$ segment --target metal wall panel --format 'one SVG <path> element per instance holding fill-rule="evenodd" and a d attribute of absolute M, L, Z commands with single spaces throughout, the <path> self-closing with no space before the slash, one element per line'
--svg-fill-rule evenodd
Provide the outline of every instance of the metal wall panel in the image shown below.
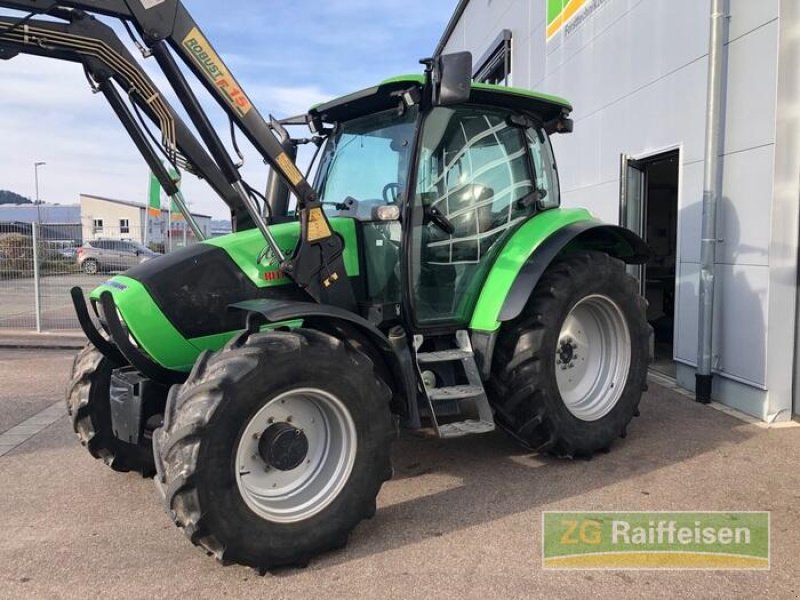
<path fill-rule="evenodd" d="M 768 252 L 771 226 L 771 209 L 773 190 L 774 145 L 770 144 L 751 150 L 725 155 L 722 160 L 721 168 L 723 176 L 722 194 L 718 208 L 718 236 L 723 241 L 717 245 L 716 263 L 751 265 L 769 268 Z"/>
<path fill-rule="evenodd" d="M 697 290 L 703 169 L 709 12 L 708 0 L 607 0 L 568 35 L 563 29 L 546 43 L 545 0 L 518 1 L 512 11 L 510 0 L 473 0 L 465 9 L 463 34 L 453 37 L 453 49 L 465 47 L 480 55 L 503 27 L 513 30 L 514 41 L 513 84 L 564 96 L 574 104 L 575 133 L 555 138 L 565 206 L 586 206 L 604 220 L 617 221 L 619 197 L 619 154 L 646 156 L 664 148 L 681 148 L 678 245 L 678 280 L 675 343 L 676 358 L 694 364 L 697 350 Z M 719 301 L 716 347 L 718 362 L 727 377 L 761 388 L 769 386 L 766 356 L 771 352 L 794 352 L 782 337 L 783 350 L 769 347 L 768 324 L 783 317 L 769 313 L 771 288 L 781 288 L 769 265 L 777 255 L 775 235 L 779 232 L 782 257 L 788 240 L 796 255 L 797 240 L 776 221 L 776 214 L 786 214 L 785 202 L 799 203 L 773 186 L 786 149 L 776 163 L 776 122 L 782 119 L 777 110 L 779 27 L 794 0 L 730 0 L 728 31 L 722 197 L 719 220 L 721 243 L 718 250 Z M 764 414 L 764 406 L 753 406 L 748 412 Z M 774 204 L 781 193 L 784 200 L 778 213 Z M 781 294 L 781 304 L 788 304 L 789 294 Z M 525 4 L 528 8 L 527 20 L 520 17 Z M 520 59 L 519 52 L 528 52 L 529 60 Z M 774 374 L 772 385 L 785 374 Z"/>
<path fill-rule="evenodd" d="M 775 143 L 777 68 L 778 40 L 778 21 L 773 21 L 733 41 L 728 46 L 728 72 L 724 93 L 725 127 L 723 153 L 730 153 Z M 774 60 L 766 60 L 770 56 Z"/>
<path fill-rule="evenodd" d="M 756 29 L 769 22 L 779 18 L 781 0 L 728 0 L 730 13 L 729 26 L 729 39 L 734 40 Z M 796 0 L 783 0 L 791 3 Z"/>
<path fill-rule="evenodd" d="M 766 389 L 767 335 L 767 318 L 769 270 L 759 266 L 718 264 L 715 269 L 718 285 L 715 298 L 714 349 L 716 371 L 749 384 Z"/>

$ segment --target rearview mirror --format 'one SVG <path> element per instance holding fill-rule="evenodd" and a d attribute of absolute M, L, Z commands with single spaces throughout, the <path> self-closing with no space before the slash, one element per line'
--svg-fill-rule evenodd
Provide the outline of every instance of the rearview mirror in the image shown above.
<path fill-rule="evenodd" d="M 442 106 L 463 103 L 469 100 L 471 91 L 472 71 L 472 53 L 465 51 L 439 56 L 435 63 L 433 72 L 434 94 L 433 104 Z"/>

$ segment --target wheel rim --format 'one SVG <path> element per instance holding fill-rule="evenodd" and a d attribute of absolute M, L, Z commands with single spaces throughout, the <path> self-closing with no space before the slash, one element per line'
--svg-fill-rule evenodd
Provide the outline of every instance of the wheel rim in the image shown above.
<path fill-rule="evenodd" d="M 87 261 L 85 264 L 85 272 L 89 274 L 95 274 L 97 271 L 97 264 L 93 261 Z"/>
<path fill-rule="evenodd" d="M 604 295 L 592 295 L 584 298 L 573 307 L 562 326 L 556 348 L 555 372 L 557 385 L 563 402 L 572 415 L 584 421 L 596 421 L 608 414 L 618 402 L 624 390 L 631 363 L 631 348 L 629 328 L 621 309 L 614 301 Z"/>
<path fill-rule="evenodd" d="M 287 523 L 305 520 L 320 512 L 337 497 L 348 480 L 355 461 L 357 446 L 356 427 L 348 409 L 336 396 L 316 388 L 299 388 L 282 393 L 264 405 L 248 423 L 239 441 L 236 456 L 236 481 L 242 497 L 251 510 L 266 520 Z M 308 442 L 301 457 L 294 448 L 293 461 L 276 460 L 274 464 L 269 463 L 265 454 L 265 441 L 273 441 L 279 436 L 285 436 L 292 428 Z"/>

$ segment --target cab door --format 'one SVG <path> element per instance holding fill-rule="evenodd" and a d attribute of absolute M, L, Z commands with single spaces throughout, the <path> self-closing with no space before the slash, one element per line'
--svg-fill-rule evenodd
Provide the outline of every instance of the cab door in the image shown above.
<path fill-rule="evenodd" d="M 619 220 L 620 226 L 627 228 L 636 234 L 641 238 L 646 240 L 645 224 L 646 220 L 646 173 L 644 165 L 639 161 L 626 154 L 622 154 L 620 158 L 620 197 Z M 626 270 L 640 281 L 640 293 L 644 294 L 644 265 L 627 265 Z"/>
<path fill-rule="evenodd" d="M 468 322 L 490 267 L 508 235 L 535 212 L 538 198 L 525 128 L 510 124 L 508 111 L 464 105 L 453 107 L 436 107 L 425 118 L 417 162 L 416 186 L 412 196 L 410 244 L 408 252 L 412 313 L 418 326 L 428 326 L 464 324 Z"/>

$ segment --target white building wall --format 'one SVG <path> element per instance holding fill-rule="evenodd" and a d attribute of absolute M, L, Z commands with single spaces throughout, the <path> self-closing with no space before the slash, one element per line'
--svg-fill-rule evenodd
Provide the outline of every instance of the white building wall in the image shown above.
<path fill-rule="evenodd" d="M 679 381 L 692 389 L 697 350 L 698 286 L 710 0 L 607 0 L 568 35 L 565 28 L 546 42 L 546 0 L 471 0 L 445 47 L 445 52 L 465 49 L 480 57 L 503 28 L 512 30 L 512 85 L 564 96 L 574 104 L 575 133 L 555 138 L 565 206 L 585 206 L 607 222 L 618 222 L 621 153 L 642 157 L 679 147 L 681 153 L 676 302 L 675 359 L 688 367 L 679 370 Z M 780 161 L 789 160 L 781 190 L 776 190 L 776 147 L 778 114 L 779 54 L 797 32 L 797 0 L 730 0 L 726 57 L 722 197 L 719 211 L 718 284 L 715 337 L 716 396 L 725 402 L 762 418 L 789 418 L 791 397 L 797 245 L 798 170 L 791 181 L 791 168 L 800 153 L 797 136 L 783 141 Z M 797 44 L 791 56 L 783 56 L 787 73 L 798 65 Z M 797 117 L 796 96 L 782 104 Z M 779 259 L 783 276 L 769 269 Z"/>
<path fill-rule="evenodd" d="M 182 244 L 184 223 L 183 219 L 171 223 L 169 210 L 162 209 L 160 217 L 148 218 L 144 205 L 139 205 L 132 203 L 88 195 L 81 195 L 80 200 L 81 221 L 84 241 L 102 238 L 132 240 L 150 244 L 162 244 L 167 242 L 171 231 L 174 245 Z M 211 237 L 211 220 L 209 216 L 195 214 L 194 216 L 200 230 L 206 238 Z M 95 232 L 93 226 L 95 219 L 103 219 L 104 225 L 102 232 Z M 119 226 L 122 219 L 129 219 L 129 232 L 123 232 Z M 189 242 L 194 239 L 187 224 Z"/>
<path fill-rule="evenodd" d="M 92 196 L 82 195 L 80 199 L 81 211 L 81 221 L 84 241 L 104 238 L 133 240 L 142 242 L 144 230 L 143 224 L 144 214 L 144 208 L 116 202 Z M 103 219 L 103 231 L 95 232 L 93 225 L 95 219 Z M 129 224 L 129 233 L 123 233 L 119 225 L 122 219 L 127 219 Z"/>

